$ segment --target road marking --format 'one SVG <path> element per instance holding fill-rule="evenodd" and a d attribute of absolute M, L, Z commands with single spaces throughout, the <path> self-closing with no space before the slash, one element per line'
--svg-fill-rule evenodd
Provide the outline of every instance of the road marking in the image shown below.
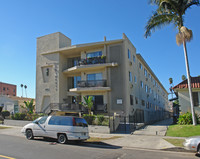
<path fill-rule="evenodd" d="M 16 159 L 11 157 L 6 156 L 0 155 L 1 158 L 10 159 Z"/>

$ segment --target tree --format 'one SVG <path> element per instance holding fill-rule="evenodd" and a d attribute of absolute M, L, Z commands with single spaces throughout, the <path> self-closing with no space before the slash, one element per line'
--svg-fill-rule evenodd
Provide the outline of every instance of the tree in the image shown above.
<path fill-rule="evenodd" d="M 23 84 L 20 85 L 22 89 L 22 98 L 23 96 Z"/>
<path fill-rule="evenodd" d="M 87 99 L 84 95 L 83 99 L 84 97 L 84 102 L 81 103 L 82 105 L 88 109 L 88 114 L 91 115 L 91 110 L 93 106 L 93 100 L 92 102 L 93 97 L 92 96 L 88 96 L 88 97 Z"/>
<path fill-rule="evenodd" d="M 171 86 L 170 89 L 170 91 L 172 95 L 172 100 L 173 98 L 173 91 L 172 93 L 173 89 L 172 90 L 173 82 L 173 78 L 169 78 L 169 82 Z"/>
<path fill-rule="evenodd" d="M 24 85 L 26 96 L 27 99 L 27 89 L 26 91 L 27 87 L 28 86 Z"/>
<path fill-rule="evenodd" d="M 146 28 L 145 37 L 151 36 L 151 33 L 157 29 L 158 29 L 164 26 L 172 23 L 173 24 L 177 27 L 179 32 L 176 36 L 176 41 L 178 45 L 183 44 L 184 52 L 186 67 L 188 81 L 188 85 L 190 98 L 191 106 L 191 110 L 193 118 L 193 125 L 196 125 L 196 121 L 195 117 L 193 100 L 191 86 L 190 75 L 188 59 L 186 46 L 186 42 L 191 40 L 192 38 L 192 31 L 183 26 L 184 19 L 183 15 L 185 15 L 186 10 L 192 6 L 195 5 L 199 5 L 199 0 L 150 0 L 150 3 L 158 6 L 157 10 L 154 12 L 152 16 L 147 23 Z"/>
<path fill-rule="evenodd" d="M 33 103 L 33 99 L 30 101 L 24 101 L 25 106 L 20 106 L 25 109 L 26 109 L 27 114 L 29 119 L 33 118 L 32 117 L 32 113 L 33 114 L 35 109 L 35 105 Z"/>
<path fill-rule="evenodd" d="M 186 80 L 186 76 L 184 75 L 182 75 L 182 81 Z"/>
<path fill-rule="evenodd" d="M 173 84 L 173 79 L 171 78 L 169 78 L 169 83 L 172 84 Z"/>

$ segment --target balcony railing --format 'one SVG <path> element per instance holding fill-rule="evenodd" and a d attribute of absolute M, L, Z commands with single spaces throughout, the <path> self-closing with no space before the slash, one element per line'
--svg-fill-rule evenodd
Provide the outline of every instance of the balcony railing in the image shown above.
<path fill-rule="evenodd" d="M 67 111 L 76 111 L 74 112 L 84 111 L 84 107 L 82 105 L 73 103 L 52 103 L 50 104 L 42 110 L 44 114 L 45 113 L 48 113 L 52 111 L 52 110 Z"/>
<path fill-rule="evenodd" d="M 99 64 L 107 63 L 106 62 L 106 56 L 101 56 L 99 57 L 95 57 L 84 59 L 79 60 L 78 63 L 79 66 L 82 65 Z"/>
<path fill-rule="evenodd" d="M 107 87 L 106 80 L 89 80 L 85 81 L 78 81 L 77 83 L 77 87 Z"/>

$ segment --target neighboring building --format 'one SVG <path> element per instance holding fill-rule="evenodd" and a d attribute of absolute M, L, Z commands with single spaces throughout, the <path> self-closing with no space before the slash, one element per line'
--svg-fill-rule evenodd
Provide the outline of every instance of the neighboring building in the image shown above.
<path fill-rule="evenodd" d="M 131 122 L 135 121 L 140 122 L 151 122 L 162 119 L 164 117 L 165 107 L 168 106 L 168 93 L 151 69 L 140 54 L 136 54 L 136 49 L 124 33 L 122 39 L 107 41 L 104 37 L 104 41 L 77 45 L 71 45 L 71 39 L 59 32 L 37 38 L 37 55 L 36 78 L 36 112 L 43 112 L 55 109 L 76 112 L 83 110 L 79 103 L 82 101 L 84 96 L 93 96 L 93 101 L 94 105 L 93 110 L 94 114 L 103 113 L 110 115 L 119 114 L 122 116 L 126 116 L 126 121 Z"/>
<path fill-rule="evenodd" d="M 189 94 L 188 87 L 188 83 L 187 79 L 177 85 L 173 87 L 174 92 L 175 92 L 178 97 L 180 108 L 182 113 L 191 112 L 191 107 Z M 200 114 L 200 77 L 191 77 L 191 84 L 192 88 L 193 100 L 194 104 L 195 112 L 196 113 Z"/>
<path fill-rule="evenodd" d="M 5 95 L 16 96 L 16 92 L 17 86 L 12 84 L 4 83 L 0 82 L 0 95 Z"/>
<path fill-rule="evenodd" d="M 9 111 L 11 113 L 16 114 L 14 113 L 19 113 L 19 112 L 21 113 L 25 111 L 21 106 L 25 106 L 24 101 L 30 101 L 33 99 L 31 98 L 26 98 L 14 96 L 0 95 L 0 107 L 3 107 L 3 110 Z M 34 103 L 35 105 L 35 100 Z"/>

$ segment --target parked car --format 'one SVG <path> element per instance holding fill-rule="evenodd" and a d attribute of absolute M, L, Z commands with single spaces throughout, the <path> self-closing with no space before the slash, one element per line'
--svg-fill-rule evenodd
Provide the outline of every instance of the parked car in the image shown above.
<path fill-rule="evenodd" d="M 196 151 L 199 155 L 200 153 L 200 136 L 196 136 L 192 137 L 186 138 L 184 143 L 183 144 L 187 150 L 189 150 Z"/>
<path fill-rule="evenodd" d="M 89 137 L 88 125 L 85 119 L 77 117 L 65 116 L 45 116 L 37 119 L 31 123 L 28 124 L 23 127 L 21 131 L 26 137 L 28 139 L 34 139 L 34 137 L 44 137 L 57 139 L 59 143 L 66 143 L 67 140 L 76 140 L 83 141 L 88 139 Z"/>

